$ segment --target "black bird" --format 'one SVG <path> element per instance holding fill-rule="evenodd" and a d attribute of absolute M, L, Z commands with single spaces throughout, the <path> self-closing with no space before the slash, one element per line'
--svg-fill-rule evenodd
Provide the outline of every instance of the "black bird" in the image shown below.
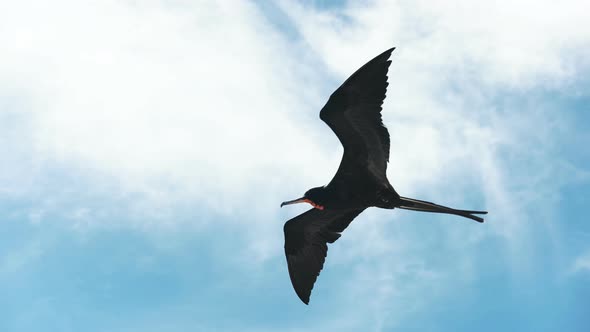
<path fill-rule="evenodd" d="M 472 219 L 481 223 L 483 219 L 472 214 L 486 214 L 486 211 L 459 210 L 420 200 L 400 196 L 394 189 L 386 177 L 386 170 L 389 159 L 390 141 L 388 130 L 383 124 L 381 115 L 382 105 L 386 95 L 388 69 L 391 62 L 390 58 L 393 47 L 368 62 L 349 77 L 331 96 L 320 112 L 320 117 L 334 132 L 343 146 L 344 150 L 340 165 L 335 175 L 328 185 L 309 189 L 302 198 L 281 203 L 281 207 L 285 205 L 306 202 L 314 207 L 284 224 L 285 250 L 291 282 L 298 296 L 304 303 L 308 304 L 312 288 L 323 266 L 327 252 L 327 243 L 334 243 L 352 220 L 368 207 L 378 207 L 388 209 L 398 208 L 419 211 L 452 214 Z"/>

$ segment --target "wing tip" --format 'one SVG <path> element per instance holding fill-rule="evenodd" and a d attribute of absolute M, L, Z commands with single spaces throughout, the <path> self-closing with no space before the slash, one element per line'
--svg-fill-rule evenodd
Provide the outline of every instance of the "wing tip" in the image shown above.
<path fill-rule="evenodd" d="M 296 287 L 295 289 L 296 293 L 299 298 L 304 304 L 309 305 L 311 290 L 307 293 L 301 290 L 298 290 Z M 312 287 L 313 289 L 313 286 Z"/>
<path fill-rule="evenodd" d="M 383 55 L 387 55 L 387 58 L 389 58 L 394 50 L 396 49 L 396 47 L 392 47 L 388 49 L 381 54 Z"/>
<path fill-rule="evenodd" d="M 384 63 L 386 63 L 388 67 L 391 62 L 391 59 L 390 59 L 392 52 L 397 48 L 395 47 L 391 47 L 375 57 L 370 61 L 366 64 L 373 62 Z"/>

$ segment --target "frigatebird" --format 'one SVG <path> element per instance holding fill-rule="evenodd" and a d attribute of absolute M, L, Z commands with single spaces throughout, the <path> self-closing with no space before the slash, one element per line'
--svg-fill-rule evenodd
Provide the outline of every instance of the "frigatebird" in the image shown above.
<path fill-rule="evenodd" d="M 459 210 L 420 200 L 400 196 L 387 179 L 386 170 L 390 152 L 390 138 L 387 128 L 383 125 L 381 111 L 387 88 L 388 70 L 391 63 L 390 56 L 395 48 L 391 48 L 369 61 L 349 77 L 338 89 L 333 92 L 320 112 L 320 117 L 334 132 L 343 146 L 344 150 L 341 162 L 335 175 L 328 185 L 310 189 L 299 199 L 283 202 L 281 206 L 303 202 L 311 204 L 314 208 L 284 223 L 285 243 L 284 247 L 291 281 L 297 295 L 304 303 L 308 305 L 313 286 L 323 266 L 328 249 L 327 244 L 335 242 L 355 217 L 369 207 L 376 207 L 388 209 L 398 208 L 417 211 L 451 214 L 469 218 L 481 223 L 483 219 L 472 214 L 487 214 L 486 211 Z"/>

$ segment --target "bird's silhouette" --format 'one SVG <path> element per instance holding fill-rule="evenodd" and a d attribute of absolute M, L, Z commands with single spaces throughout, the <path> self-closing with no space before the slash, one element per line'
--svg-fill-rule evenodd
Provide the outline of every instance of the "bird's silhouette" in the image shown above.
<path fill-rule="evenodd" d="M 308 304 L 312 288 L 323 266 L 327 252 L 327 244 L 335 242 L 352 220 L 368 207 L 378 207 L 388 209 L 398 208 L 419 211 L 452 214 L 472 219 L 481 223 L 483 219 L 472 214 L 486 214 L 486 211 L 457 210 L 429 202 L 400 196 L 394 189 L 387 179 L 386 170 L 389 159 L 390 141 L 388 130 L 383 124 L 381 115 L 382 105 L 386 95 L 388 69 L 391 62 L 389 59 L 394 48 L 391 48 L 368 62 L 349 77 L 331 96 L 320 112 L 320 117 L 334 132 L 343 146 L 344 150 L 340 165 L 335 175 L 328 185 L 309 189 L 302 198 L 281 203 L 281 207 L 285 205 L 306 202 L 314 207 L 284 224 L 285 250 L 290 278 L 296 293 L 304 303 Z"/>

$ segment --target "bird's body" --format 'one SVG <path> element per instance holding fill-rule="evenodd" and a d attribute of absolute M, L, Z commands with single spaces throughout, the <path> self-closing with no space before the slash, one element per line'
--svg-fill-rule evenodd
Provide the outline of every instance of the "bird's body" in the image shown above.
<path fill-rule="evenodd" d="M 297 203 L 306 202 L 312 205 L 312 209 L 286 222 L 284 227 L 285 239 L 285 249 L 290 277 L 296 293 L 304 303 L 308 303 L 311 290 L 322 268 L 327 252 L 327 243 L 333 243 L 356 216 L 369 207 L 377 207 L 389 209 L 399 208 L 419 211 L 454 214 L 482 222 L 482 218 L 472 215 L 488 213 L 484 211 L 473 211 L 453 209 L 428 202 L 399 196 L 386 177 L 387 164 L 389 160 L 390 138 L 386 127 L 382 123 L 381 110 L 387 87 L 387 74 L 392 48 L 375 57 L 349 77 L 331 96 L 320 112 L 320 117 L 334 132 L 344 147 L 343 157 L 334 178 L 325 186 L 313 188 L 307 191 L 302 198 L 282 203 L 280 206 Z"/>

